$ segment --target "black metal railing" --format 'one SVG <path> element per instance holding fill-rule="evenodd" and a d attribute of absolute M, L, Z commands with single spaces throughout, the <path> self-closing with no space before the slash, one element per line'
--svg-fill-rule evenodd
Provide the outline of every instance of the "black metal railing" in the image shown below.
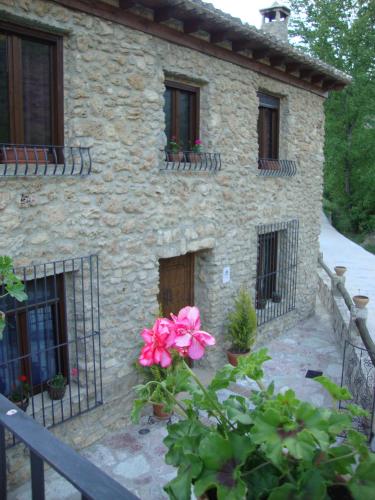
<path fill-rule="evenodd" d="M 8 296 L 0 300 L 0 310 L 5 312 L 6 325 L 0 344 L 0 392 L 44 426 L 51 427 L 84 413 L 102 404 L 102 380 L 99 291 L 99 268 L 97 255 L 52 262 L 15 269 L 15 273 L 24 281 L 28 299 L 21 303 Z M 52 382 L 60 373 L 65 381 L 60 391 L 54 390 Z M 15 440 L 7 438 L 8 447 L 14 445 Z"/>
<path fill-rule="evenodd" d="M 83 500 L 101 500 L 109 498 L 121 500 L 137 500 L 138 498 L 120 484 L 114 480 L 88 460 L 80 455 L 70 447 L 59 440 L 51 433 L 40 425 L 0 394 L 0 499 L 7 500 L 7 474 L 6 451 L 6 434 L 11 433 L 17 441 L 23 443 L 30 452 L 31 486 L 31 493 L 30 497 L 34 500 L 45 500 L 44 463 L 47 463 L 79 491 Z"/>
<path fill-rule="evenodd" d="M 257 321 L 260 325 L 285 314 L 295 309 L 296 297 L 297 275 L 298 241 L 299 220 L 292 220 L 285 222 L 257 226 L 258 246 L 255 307 L 257 311 Z"/>
<path fill-rule="evenodd" d="M 290 177 L 296 175 L 297 169 L 297 165 L 295 161 L 291 160 L 270 159 L 260 158 L 258 162 L 259 175 L 261 176 Z"/>
<path fill-rule="evenodd" d="M 353 423 L 356 428 L 367 436 L 370 442 L 374 435 L 375 409 L 375 366 L 372 358 L 375 358 L 375 352 L 371 352 L 364 348 L 357 346 L 346 340 L 344 349 L 341 380 L 341 387 L 348 387 L 353 397 L 352 401 L 340 401 L 339 408 L 346 410 L 348 403 L 354 403 L 358 405 L 368 412 L 368 416 L 363 416 L 355 417 Z"/>
<path fill-rule="evenodd" d="M 48 145 L 0 144 L 0 177 L 22 177 L 45 176 L 85 176 L 91 174 L 92 161 L 89 147 L 83 147 L 79 146 L 75 147 Z"/>
<path fill-rule="evenodd" d="M 167 151 L 165 154 L 165 163 L 161 170 L 176 171 L 205 172 L 218 172 L 221 168 L 221 157 L 220 153 L 208 153 L 204 152 L 196 153 L 189 151 L 175 153 Z"/>

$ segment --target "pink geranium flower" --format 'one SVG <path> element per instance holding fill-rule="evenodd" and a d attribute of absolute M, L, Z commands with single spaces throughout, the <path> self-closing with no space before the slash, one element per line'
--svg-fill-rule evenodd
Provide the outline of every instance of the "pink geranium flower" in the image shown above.
<path fill-rule="evenodd" d="M 187 351 L 189 357 L 194 360 L 202 358 L 204 354 L 206 345 L 215 345 L 215 338 L 210 334 L 204 331 L 200 330 L 201 325 L 199 309 L 196 307 L 186 307 L 181 309 L 177 316 L 171 315 L 175 326 L 175 335 L 174 344 L 178 350 L 182 350 L 183 353 Z"/>
<path fill-rule="evenodd" d="M 173 345 L 175 336 L 173 323 L 169 319 L 159 318 L 156 321 L 152 329 L 144 329 L 141 334 L 146 344 L 142 349 L 139 358 L 139 363 L 144 366 L 150 366 L 156 364 L 160 364 L 164 369 L 172 364 L 172 358 L 169 350 Z"/>

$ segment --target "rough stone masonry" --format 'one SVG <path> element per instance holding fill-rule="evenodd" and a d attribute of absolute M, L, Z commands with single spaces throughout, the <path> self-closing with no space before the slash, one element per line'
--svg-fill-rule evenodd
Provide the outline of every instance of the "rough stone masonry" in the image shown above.
<path fill-rule="evenodd" d="M 323 98 L 315 94 L 272 79 L 232 64 L 131 29 L 42 0 L 0 0 L 0 15 L 7 13 L 20 22 L 37 22 L 46 29 L 58 29 L 64 38 L 64 121 L 66 145 L 92 146 L 93 173 L 87 178 L 21 178 L 1 180 L 0 193 L 1 225 L 0 254 L 10 254 L 18 266 L 92 254 L 99 254 L 104 406 L 57 428 L 53 431 L 78 449 L 102 437 L 108 428 L 118 427 L 126 421 L 135 378 L 133 363 L 138 353 L 140 330 L 153 321 L 158 309 L 159 259 L 196 252 L 195 289 L 196 304 L 201 310 L 204 328 L 214 334 L 218 341 L 208 360 L 211 364 L 223 363 L 225 320 L 240 286 L 244 285 L 254 295 L 257 260 L 257 225 L 299 219 L 298 275 L 295 310 L 260 328 L 258 335 L 265 341 L 314 312 L 317 285 L 316 268 L 321 200 L 324 127 Z M 165 144 L 163 100 L 166 78 L 200 87 L 201 105 L 200 133 L 205 151 L 221 153 L 222 169 L 217 173 L 161 172 Z M 280 157 L 298 161 L 298 171 L 296 177 L 259 177 L 257 126 L 259 89 L 279 96 L 281 100 L 280 136 Z M 17 446 L 9 463 L 13 478 L 18 482 L 28 473 L 21 451 Z M 222 276 L 224 266 L 230 266 L 231 281 L 223 285 Z M 30 195 L 33 201 L 26 207 L 21 204 L 23 195 Z"/>

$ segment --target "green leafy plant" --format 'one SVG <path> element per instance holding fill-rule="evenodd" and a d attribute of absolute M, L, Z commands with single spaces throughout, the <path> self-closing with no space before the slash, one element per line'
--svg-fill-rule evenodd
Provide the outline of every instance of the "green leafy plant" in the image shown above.
<path fill-rule="evenodd" d="M 149 367 L 143 367 L 137 361 L 137 367 L 144 376 L 144 383 L 136 386 L 134 389 L 138 397 L 134 400 L 131 418 L 134 423 L 138 422 L 142 410 L 145 405 L 150 404 L 163 405 L 165 413 L 171 413 L 179 403 L 176 398 L 177 394 L 187 390 L 189 375 L 184 368 L 181 358 L 177 355 L 173 355 L 173 363 L 167 369 L 155 364 Z"/>
<path fill-rule="evenodd" d="M 208 493 L 210 498 L 221 500 L 264 499 L 276 500 L 299 499 L 326 500 L 332 498 L 363 500 L 372 499 L 375 486 L 375 457 L 369 451 L 364 436 L 352 429 L 352 416 L 366 413 L 354 405 L 350 405 L 345 413 L 335 409 L 320 408 L 299 400 L 292 389 L 276 394 L 272 383 L 266 387 L 263 381 L 263 363 L 270 359 L 265 348 L 240 359 L 237 368 L 227 365 L 217 372 L 210 384 L 206 388 L 191 369 L 184 362 L 184 384 L 189 396 L 178 402 L 183 419 L 178 422 L 168 426 L 168 434 L 164 441 L 167 447 L 166 462 L 177 468 L 177 476 L 164 487 L 171 500 L 187 500 L 191 498 L 191 487 L 197 497 Z M 249 391 L 249 397 L 233 394 L 223 401 L 218 395 L 219 390 L 227 388 L 237 379 L 247 376 L 257 384 L 259 390 Z M 334 400 L 351 398 L 349 391 L 338 386 L 325 377 L 317 377 L 316 381 L 328 391 Z M 339 440 L 338 435 L 346 434 L 345 440 Z M 165 385 L 160 381 L 159 385 L 164 391 Z"/>
<path fill-rule="evenodd" d="M 13 263 L 11 258 L 7 256 L 0 256 L 0 299 L 3 299 L 9 296 L 14 298 L 20 302 L 27 300 L 27 295 L 25 292 L 25 287 L 21 280 L 13 273 Z M 0 341 L 3 337 L 3 333 L 5 326 L 5 313 L 0 310 Z"/>
<path fill-rule="evenodd" d="M 65 387 L 66 383 L 66 378 L 61 374 L 63 373 L 59 373 L 55 375 L 48 381 L 50 387 L 54 389 L 61 389 Z"/>
<path fill-rule="evenodd" d="M 239 291 L 238 296 L 235 301 L 235 307 L 233 312 L 229 313 L 228 318 L 228 335 L 232 344 L 230 350 L 237 353 L 247 353 L 256 340 L 257 316 L 249 293 L 243 288 Z"/>
<path fill-rule="evenodd" d="M 25 375 L 20 375 L 18 378 L 18 384 L 13 386 L 11 391 L 8 397 L 11 401 L 16 402 L 21 402 L 29 398 L 30 392 L 30 387 L 28 383 L 27 378 Z"/>
<path fill-rule="evenodd" d="M 183 148 L 182 147 L 179 143 L 176 137 L 173 136 L 169 142 L 168 143 L 168 150 L 173 153 L 177 153 L 181 152 Z"/>

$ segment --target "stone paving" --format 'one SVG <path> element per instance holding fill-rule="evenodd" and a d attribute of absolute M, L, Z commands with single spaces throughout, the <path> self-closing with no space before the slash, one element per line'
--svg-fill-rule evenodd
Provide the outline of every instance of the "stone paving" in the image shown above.
<path fill-rule="evenodd" d="M 320 370 L 335 381 L 340 383 L 341 369 L 341 353 L 335 346 L 330 317 L 319 303 L 316 314 L 267 344 L 273 360 L 266 363 L 267 381 L 274 380 L 277 389 L 288 387 L 293 388 L 299 397 L 317 405 L 330 406 L 332 402 L 320 385 L 310 379 L 305 378 L 306 370 Z M 149 422 L 149 418 L 145 415 L 139 425 L 129 425 L 121 432 L 117 432 L 108 436 L 100 442 L 85 449 L 80 453 L 144 500 L 161 500 L 167 498 L 161 487 L 175 476 L 175 469 L 165 464 L 163 459 L 166 449 L 162 442 L 166 434 L 166 422 Z M 77 500 L 81 497 L 72 486 L 50 469 L 46 474 L 46 500 Z M 25 484 L 9 495 L 9 500 L 30 500 L 30 484 Z M 250 389 L 249 382 L 242 382 L 231 389 L 242 394 Z M 198 370 L 207 381 L 211 374 Z M 148 434 L 140 434 L 139 429 L 149 429 Z"/>

